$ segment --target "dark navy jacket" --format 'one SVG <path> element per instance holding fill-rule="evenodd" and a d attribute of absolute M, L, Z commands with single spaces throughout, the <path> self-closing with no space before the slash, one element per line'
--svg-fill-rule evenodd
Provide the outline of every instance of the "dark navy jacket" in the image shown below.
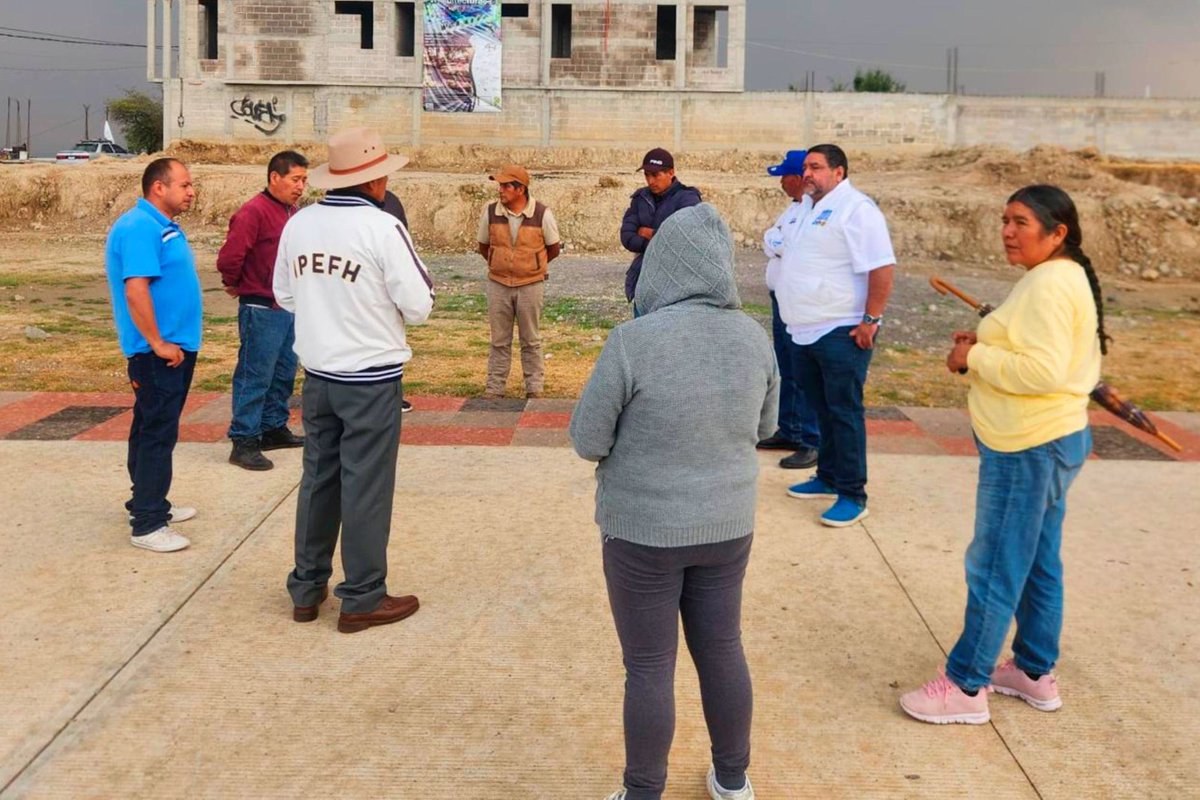
<path fill-rule="evenodd" d="M 648 227 L 657 231 L 665 220 L 680 209 L 700 204 L 702 200 L 699 190 L 683 184 L 675 178 L 664 194 L 660 197 L 654 195 L 648 187 L 640 188 L 631 195 L 631 203 L 624 215 L 621 228 L 621 242 L 626 249 L 637 254 L 626 273 L 625 290 L 627 300 L 632 301 L 640 273 L 643 255 L 650 241 L 637 233 L 639 228 Z"/>

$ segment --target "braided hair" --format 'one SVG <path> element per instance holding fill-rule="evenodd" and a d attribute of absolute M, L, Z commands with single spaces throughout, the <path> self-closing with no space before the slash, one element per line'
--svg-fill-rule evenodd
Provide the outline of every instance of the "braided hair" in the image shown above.
<path fill-rule="evenodd" d="M 1027 186 L 1017 191 L 1008 199 L 1008 203 L 1019 202 L 1030 209 L 1047 232 L 1054 230 L 1060 224 L 1067 228 L 1067 234 L 1063 245 L 1066 256 L 1080 265 L 1084 271 L 1091 289 L 1097 316 L 1097 332 L 1099 337 L 1101 353 L 1106 355 L 1111 338 L 1105 330 L 1102 292 L 1098 277 L 1090 260 L 1082 249 L 1082 234 L 1077 209 L 1069 195 L 1057 186 L 1041 184 Z"/>

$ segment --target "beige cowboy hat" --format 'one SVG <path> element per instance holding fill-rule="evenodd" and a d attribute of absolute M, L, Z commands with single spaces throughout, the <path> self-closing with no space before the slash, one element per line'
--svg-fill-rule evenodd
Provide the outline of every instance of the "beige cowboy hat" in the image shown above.
<path fill-rule="evenodd" d="M 329 162 L 309 171 L 308 180 L 312 186 L 322 189 L 340 189 L 367 183 L 395 172 L 407 164 L 409 160 L 407 156 L 388 154 L 379 132 L 369 128 L 353 128 L 335 133 L 329 140 Z"/>

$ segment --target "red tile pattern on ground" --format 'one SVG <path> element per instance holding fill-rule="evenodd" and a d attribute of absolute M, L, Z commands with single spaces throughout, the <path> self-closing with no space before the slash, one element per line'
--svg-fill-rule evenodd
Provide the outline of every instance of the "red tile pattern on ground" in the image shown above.
<path fill-rule="evenodd" d="M 480 428 L 445 426 L 428 426 L 426 427 L 402 427 L 401 443 L 407 445 L 426 445 L 450 446 L 460 445 L 505 446 L 511 444 L 514 434 L 514 428 Z"/>
<path fill-rule="evenodd" d="M 570 425 L 571 413 L 565 413 L 526 411 L 522 414 L 518 423 L 518 428 L 565 429 Z"/>
<path fill-rule="evenodd" d="M 573 401 L 562 399 L 532 400 L 519 412 L 519 403 L 500 411 L 466 405 L 467 398 L 411 396 L 414 411 L 403 418 L 401 440 L 406 445 L 571 446 L 567 434 Z M 978 456 L 965 409 L 913 409 L 909 419 L 868 418 L 868 450 L 877 453 L 945 454 L 959 456 Z M 95 394 L 60 392 L 22 394 L 6 392 L 5 403 L 0 405 L 0 439 L 69 407 L 133 407 L 133 391 Z M 1200 415 L 1175 413 L 1171 419 L 1150 415 L 1160 429 L 1184 447 L 1182 454 L 1100 409 L 1088 412 L 1093 426 L 1113 427 L 1177 461 L 1200 461 L 1200 424 L 1191 426 Z M 180 425 L 180 441 L 212 443 L 225 441 L 230 409 L 229 394 L 206 392 L 191 392 Z M 133 415 L 131 410 L 115 416 L 73 437 L 80 441 L 125 441 Z M 290 420 L 294 430 L 301 430 L 301 410 L 291 409 Z"/>

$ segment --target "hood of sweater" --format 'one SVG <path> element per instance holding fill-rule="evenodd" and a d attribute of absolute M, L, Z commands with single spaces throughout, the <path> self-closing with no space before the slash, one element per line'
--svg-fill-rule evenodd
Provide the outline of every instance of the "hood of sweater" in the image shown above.
<path fill-rule="evenodd" d="M 645 252 L 634 300 L 638 313 L 644 315 L 671 305 L 686 304 L 703 305 L 728 309 L 739 309 L 741 305 L 734 277 L 733 246 L 728 227 L 715 208 L 711 204 L 703 203 L 696 206 L 682 209 L 669 217 L 655 234 Z"/>

